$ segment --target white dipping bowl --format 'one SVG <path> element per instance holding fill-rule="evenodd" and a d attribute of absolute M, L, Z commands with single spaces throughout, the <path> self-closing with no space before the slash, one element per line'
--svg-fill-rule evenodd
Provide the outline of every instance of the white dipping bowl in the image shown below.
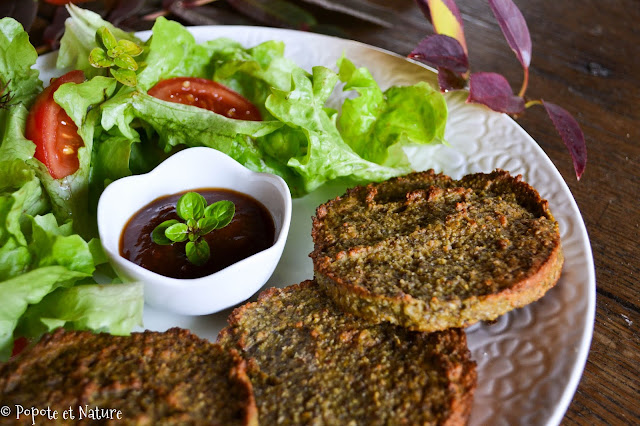
<path fill-rule="evenodd" d="M 110 184 L 100 197 L 97 214 L 99 232 L 102 245 L 116 272 L 124 281 L 136 281 L 144 283 L 144 297 L 148 305 L 184 315 L 204 315 L 214 313 L 243 302 L 257 292 L 271 276 L 282 254 L 289 230 L 292 205 L 290 191 L 284 180 L 273 174 L 252 172 L 228 156 L 214 149 L 202 147 L 184 149 L 173 155 L 147 174 L 125 177 Z M 163 276 L 146 269 L 122 257 L 119 250 L 120 238 L 126 224 L 137 211 L 159 197 L 200 188 L 224 188 L 247 194 L 263 204 L 271 214 L 275 227 L 275 242 L 271 247 L 227 267 L 213 274 L 197 279 L 179 279 Z"/>

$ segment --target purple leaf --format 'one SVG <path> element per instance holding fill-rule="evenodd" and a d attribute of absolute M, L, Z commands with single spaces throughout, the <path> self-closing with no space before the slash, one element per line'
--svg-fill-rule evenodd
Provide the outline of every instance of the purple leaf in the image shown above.
<path fill-rule="evenodd" d="M 428 20 L 431 24 L 432 23 L 431 14 L 428 2 L 427 0 L 415 0 L 415 1 L 421 10 L 423 14 Z"/>
<path fill-rule="evenodd" d="M 462 75 L 453 72 L 447 69 L 443 68 L 438 68 L 438 81 L 440 88 L 442 92 L 464 89 L 466 85 L 467 81 Z"/>
<path fill-rule="evenodd" d="M 65 28 L 65 21 L 70 15 L 65 7 L 57 7 L 54 12 L 54 16 L 51 22 L 45 29 L 43 33 L 43 39 L 51 49 L 57 49 L 59 46 L 59 42 L 61 37 L 64 32 Z"/>
<path fill-rule="evenodd" d="M 436 33 L 447 35 L 456 39 L 462 46 L 465 52 L 467 52 L 467 47 L 464 34 L 463 23 L 459 10 L 454 0 L 416 0 L 423 13 L 428 14 L 427 17 L 433 26 Z"/>
<path fill-rule="evenodd" d="M 502 75 L 496 73 L 482 72 L 471 74 L 469 85 L 470 85 L 470 93 L 467 101 L 483 104 L 495 111 L 510 114 L 517 114 L 523 112 L 525 108 L 525 103 L 523 97 L 515 96 L 508 82 Z"/>
<path fill-rule="evenodd" d="M 522 14 L 512 0 L 489 0 L 489 4 L 509 45 L 516 55 L 525 70 L 529 67 L 531 59 L 532 45 L 529 31 L 525 20 Z"/>
<path fill-rule="evenodd" d="M 554 104 L 548 102 L 542 101 L 545 108 L 555 127 L 569 151 L 572 159 L 578 181 L 585 170 L 587 159 L 586 145 L 583 132 L 577 122 L 568 111 Z"/>
<path fill-rule="evenodd" d="M 419 44 L 410 54 L 409 57 L 432 66 L 445 68 L 459 74 L 465 73 L 469 68 L 468 58 L 461 44 L 455 39 L 445 35 L 437 34 L 425 38 Z"/>

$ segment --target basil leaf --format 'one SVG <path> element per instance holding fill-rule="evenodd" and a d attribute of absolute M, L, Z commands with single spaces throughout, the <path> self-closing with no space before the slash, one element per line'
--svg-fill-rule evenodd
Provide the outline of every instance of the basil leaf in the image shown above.
<path fill-rule="evenodd" d="M 99 47 L 103 47 L 106 51 L 114 48 L 118 45 L 116 38 L 106 26 L 101 26 L 96 32 L 96 41 Z"/>
<path fill-rule="evenodd" d="M 138 64 L 133 57 L 125 53 L 123 53 L 114 58 L 115 65 L 121 68 L 130 70 L 135 71 L 138 69 Z"/>
<path fill-rule="evenodd" d="M 215 217 L 205 217 L 200 219 L 197 224 L 200 231 L 201 235 L 205 235 L 216 229 L 221 228 L 219 225 L 220 221 Z"/>
<path fill-rule="evenodd" d="M 139 55 L 143 52 L 143 48 L 137 44 L 129 40 L 123 39 L 122 39 L 118 41 L 118 46 L 127 54 L 134 57 Z"/>
<path fill-rule="evenodd" d="M 132 87 L 137 85 L 137 78 L 135 72 L 131 70 L 125 69 L 120 69 L 110 68 L 110 72 L 115 79 L 119 82 L 126 86 Z"/>
<path fill-rule="evenodd" d="M 163 222 L 156 227 L 152 232 L 151 236 L 154 243 L 161 245 L 170 245 L 173 241 L 168 238 L 165 233 L 168 228 L 175 224 L 180 223 L 174 219 L 172 220 L 168 220 Z"/>
<path fill-rule="evenodd" d="M 90 53 L 89 57 L 89 61 L 92 66 L 101 68 L 113 66 L 114 62 L 111 58 L 109 58 L 103 49 L 96 47 Z"/>
<path fill-rule="evenodd" d="M 188 234 L 189 234 L 187 225 L 183 223 L 177 223 L 168 227 L 165 231 L 166 237 L 175 242 L 180 242 L 184 241 L 188 238 Z"/>
<path fill-rule="evenodd" d="M 211 230 L 222 228 L 228 225 L 231 221 L 235 213 L 235 206 L 233 202 L 227 200 L 223 200 L 214 203 L 208 206 L 205 210 L 204 214 L 205 218 L 212 218 L 216 220 L 218 224 Z M 211 231 L 207 231 L 206 233 Z"/>
<path fill-rule="evenodd" d="M 209 259 L 210 255 L 210 249 L 208 243 L 204 239 L 200 239 L 194 242 L 188 242 L 186 245 L 186 253 L 188 260 L 196 266 L 200 266 L 204 264 Z"/>
<path fill-rule="evenodd" d="M 188 192 L 179 199 L 177 205 L 177 214 L 184 220 L 193 219 L 197 220 L 204 216 L 207 203 L 203 196 L 195 192 Z"/>

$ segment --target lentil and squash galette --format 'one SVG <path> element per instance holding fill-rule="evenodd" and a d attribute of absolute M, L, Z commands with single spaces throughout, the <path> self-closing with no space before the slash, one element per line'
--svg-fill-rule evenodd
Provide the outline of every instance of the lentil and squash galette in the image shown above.
<path fill-rule="evenodd" d="M 464 424 L 469 417 L 476 380 L 476 364 L 471 360 L 464 331 L 456 329 L 433 333 L 416 332 L 390 324 L 375 324 L 344 312 L 329 299 L 313 280 L 281 289 L 273 288 L 262 293 L 257 302 L 246 304 L 236 309 L 229 318 L 229 326 L 220 333 L 218 340 L 226 349 L 237 349 L 247 362 L 247 371 L 253 385 L 260 423 L 268 425 L 283 424 L 369 425 L 400 424 Z"/>
<path fill-rule="evenodd" d="M 538 300 L 558 281 L 564 263 L 558 226 L 547 204 L 530 185 L 502 170 L 468 175 L 457 181 L 430 170 L 350 189 L 345 194 L 318 207 L 313 222 L 312 234 L 314 243 L 313 260 L 316 279 L 336 303 L 345 310 L 374 322 L 386 321 L 416 330 L 433 331 L 466 326 L 482 320 L 492 320 L 509 311 Z"/>

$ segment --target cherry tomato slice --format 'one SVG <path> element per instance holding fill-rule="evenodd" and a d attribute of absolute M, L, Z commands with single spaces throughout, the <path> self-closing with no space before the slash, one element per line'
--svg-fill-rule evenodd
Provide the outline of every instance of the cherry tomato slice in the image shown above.
<path fill-rule="evenodd" d="M 82 139 L 78 134 L 78 128 L 64 110 L 54 101 L 53 94 L 62 84 L 69 82 L 80 83 L 84 81 L 85 77 L 83 71 L 72 71 L 52 81 L 50 86 L 46 88 L 37 98 L 28 115 L 25 133 L 26 138 L 32 140 L 36 145 L 35 157 L 45 165 L 53 178 L 60 179 L 74 173 L 79 167 L 79 162 L 77 154 L 78 149 L 85 145 Z"/>
<path fill-rule="evenodd" d="M 261 117 L 259 110 L 249 101 L 241 95 L 222 85 L 207 79 L 186 77 L 177 77 L 161 81 L 149 90 L 148 94 L 161 100 L 195 106 L 206 109 L 233 119 L 260 121 Z"/>

